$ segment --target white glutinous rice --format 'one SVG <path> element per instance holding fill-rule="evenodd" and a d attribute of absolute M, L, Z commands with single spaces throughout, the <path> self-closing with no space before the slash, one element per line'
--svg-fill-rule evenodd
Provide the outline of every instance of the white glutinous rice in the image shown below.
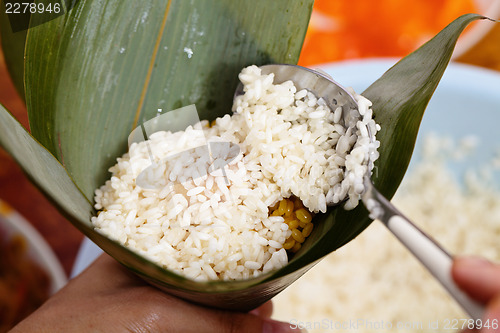
<path fill-rule="evenodd" d="M 468 316 L 436 280 L 400 243 L 380 222 L 373 222 L 368 229 L 347 245 L 330 254 L 298 280 L 292 288 L 288 288 L 274 298 L 273 318 L 306 328 L 310 333 L 331 332 L 445 332 L 447 323 L 459 322 Z M 467 140 L 455 143 L 449 137 L 424 136 L 422 160 L 410 169 L 393 199 L 393 203 L 416 224 L 435 238 L 444 248 L 457 255 L 479 255 L 495 262 L 500 262 L 500 192 L 493 185 L 499 183 L 482 176 L 483 170 L 466 170 L 463 184 L 457 181 L 456 159 L 467 153 L 468 146 L 476 140 Z M 487 171 L 497 170 L 493 161 L 485 166 Z M 458 333 L 462 328 L 452 329 Z"/>
<path fill-rule="evenodd" d="M 344 209 L 352 209 L 359 203 L 363 174 L 367 171 L 369 154 L 376 157 L 379 143 L 374 136 L 380 128 L 372 118 L 371 103 L 365 98 L 350 90 L 360 107 L 344 117 L 341 107 L 331 111 L 324 101 L 305 90 L 298 91 L 291 81 L 273 85 L 274 74 L 263 75 L 257 66 L 244 68 L 239 77 L 244 86 L 244 94 L 235 98 L 232 116 L 219 117 L 211 128 L 206 120 L 177 132 L 160 131 L 150 135 L 147 141 L 131 144 L 128 153 L 118 159 L 117 164 L 109 169 L 113 176 L 95 194 L 95 207 L 101 212 L 91 220 L 97 230 L 157 264 L 194 280 L 229 280 L 250 278 L 286 266 L 288 259 L 283 243 L 292 235 L 283 218 L 269 215 L 268 208 L 284 198 L 294 195 L 312 212 L 326 212 L 328 206 L 345 201 Z M 226 143 L 230 143 L 239 148 L 230 155 Z M 142 184 L 152 186 L 138 186 L 136 182 L 140 174 Z"/>

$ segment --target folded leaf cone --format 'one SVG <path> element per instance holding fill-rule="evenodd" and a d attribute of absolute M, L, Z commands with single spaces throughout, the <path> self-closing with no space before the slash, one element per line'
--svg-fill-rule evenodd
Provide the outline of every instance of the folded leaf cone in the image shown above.
<path fill-rule="evenodd" d="M 2 107 L 0 111 L 0 144 L 13 156 L 36 185 L 46 194 L 71 222 L 105 251 L 146 280 L 170 293 L 194 302 L 214 307 L 235 310 L 247 310 L 257 307 L 291 284 L 324 256 L 350 241 L 371 223 L 362 204 L 351 212 L 335 206 L 315 217 L 315 230 L 285 268 L 247 280 L 195 282 L 158 266 L 93 230 L 89 219 L 96 213 L 92 206 L 94 190 L 109 177 L 108 169 L 126 149 L 128 135 L 136 125 L 153 117 L 159 108 L 168 110 L 195 103 L 201 119 L 212 120 L 230 111 L 238 72 L 248 64 L 280 63 L 296 63 L 312 8 L 312 1 L 260 0 L 249 2 L 244 0 L 194 1 L 183 0 L 126 2 L 116 1 L 80 0 L 68 14 L 29 29 L 26 39 L 24 70 L 24 84 L 32 136 Z M 457 38 L 469 23 L 484 17 L 471 14 L 458 18 L 425 45 L 396 64 L 362 94 L 372 101 L 375 118 L 382 128 L 378 135 L 381 145 L 373 180 L 380 191 L 389 198 L 394 194 L 408 166 L 423 113 L 449 61 Z"/>

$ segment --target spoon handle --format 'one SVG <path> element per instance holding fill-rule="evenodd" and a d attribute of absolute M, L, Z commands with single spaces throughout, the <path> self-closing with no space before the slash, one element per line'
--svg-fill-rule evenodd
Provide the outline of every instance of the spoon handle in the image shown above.
<path fill-rule="evenodd" d="M 365 205 L 370 212 L 372 217 L 380 220 L 399 240 L 428 270 L 443 286 L 456 301 L 469 315 L 473 320 L 481 319 L 484 313 L 484 306 L 472 299 L 457 286 L 451 276 L 452 256 L 427 234 L 421 230 L 401 213 L 383 196 L 370 184 L 368 188 L 365 181 L 365 187 L 367 190 L 363 196 L 363 201 Z"/>

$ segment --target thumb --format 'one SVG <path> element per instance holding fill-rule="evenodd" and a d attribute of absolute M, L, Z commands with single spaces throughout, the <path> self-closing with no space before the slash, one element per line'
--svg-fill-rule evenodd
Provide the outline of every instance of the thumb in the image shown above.
<path fill-rule="evenodd" d="M 454 260 L 452 268 L 452 276 L 458 286 L 473 298 L 482 303 L 485 304 L 494 298 L 495 294 L 500 294 L 500 266 L 492 264 L 492 263 L 482 258 L 462 257 Z"/>

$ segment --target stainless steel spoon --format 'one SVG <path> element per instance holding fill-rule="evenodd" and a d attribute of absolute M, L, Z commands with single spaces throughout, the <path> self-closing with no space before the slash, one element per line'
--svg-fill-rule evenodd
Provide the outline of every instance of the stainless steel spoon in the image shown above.
<path fill-rule="evenodd" d="M 380 220 L 413 254 L 445 288 L 449 293 L 473 319 L 481 319 L 484 312 L 484 307 L 460 290 L 454 282 L 451 276 L 452 256 L 446 251 L 434 240 L 422 231 L 392 205 L 374 186 L 371 180 L 371 170 L 364 175 L 365 191 L 362 195 L 362 201 L 370 213 L 371 218 Z M 358 109 L 358 104 L 350 93 L 328 76 L 320 72 L 294 65 L 274 64 L 260 67 L 263 74 L 274 73 L 274 83 L 280 83 L 290 80 L 294 83 L 298 90 L 307 89 L 319 98 L 323 98 L 329 107 L 333 110 L 342 105 L 344 116 L 352 109 Z M 242 84 L 236 89 L 235 96 L 243 93 Z M 369 165 L 373 165 L 373 158 L 369 156 Z M 368 170 L 373 169 L 369 166 Z"/>

